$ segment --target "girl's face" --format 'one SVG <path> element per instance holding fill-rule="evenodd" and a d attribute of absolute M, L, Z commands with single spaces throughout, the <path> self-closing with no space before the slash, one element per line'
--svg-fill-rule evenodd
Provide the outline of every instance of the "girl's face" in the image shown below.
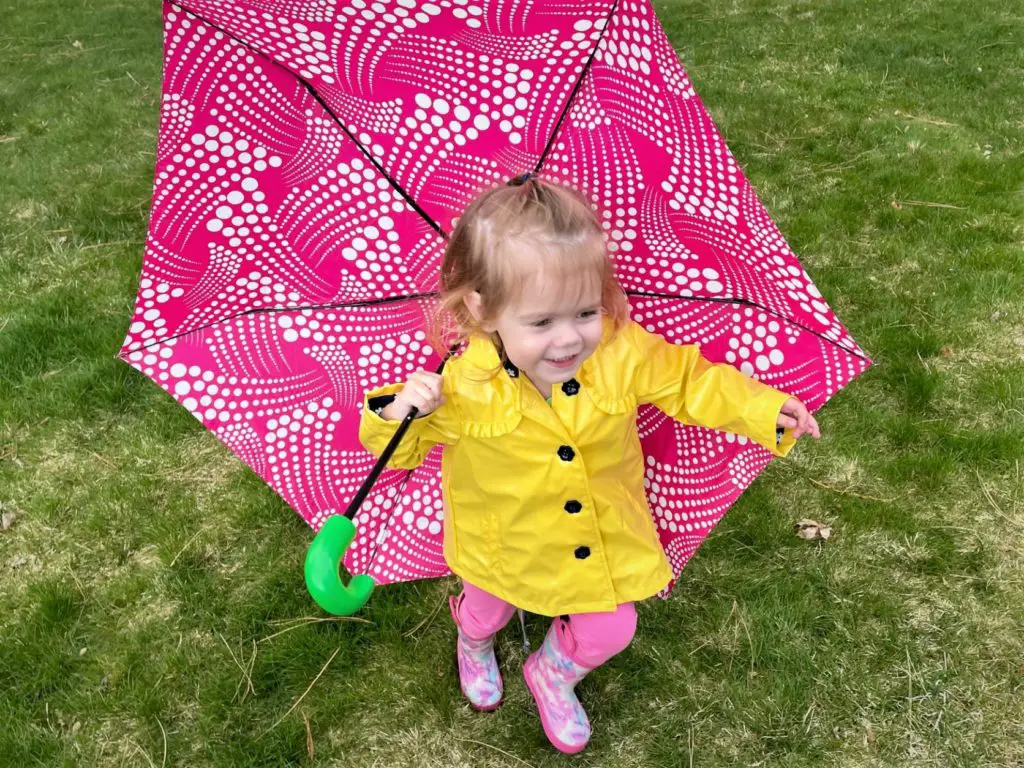
<path fill-rule="evenodd" d="M 551 397 L 551 388 L 573 378 L 584 360 L 594 352 L 602 337 L 602 307 L 600 286 L 595 281 L 577 288 L 543 280 L 539 276 L 527 285 L 520 300 L 506 307 L 492 324 L 482 324 L 485 331 L 499 333 L 508 359 L 533 382 L 544 397 Z M 467 301 L 473 314 L 479 317 L 482 309 L 479 294 L 473 294 Z"/>

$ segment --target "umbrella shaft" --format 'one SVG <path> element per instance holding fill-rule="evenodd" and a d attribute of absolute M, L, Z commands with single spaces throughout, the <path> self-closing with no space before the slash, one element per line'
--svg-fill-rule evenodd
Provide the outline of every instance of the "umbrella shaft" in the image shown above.
<path fill-rule="evenodd" d="M 386 466 L 392 455 L 413 421 L 419 413 L 418 408 L 414 406 L 405 417 L 372 469 L 370 473 L 357 492 L 344 514 L 347 519 L 353 519 L 377 479 Z M 453 345 L 436 370 L 436 374 L 441 374 L 447 362 L 458 347 Z"/>
<path fill-rule="evenodd" d="M 361 506 L 379 476 L 387 464 L 410 425 L 419 412 L 417 407 L 412 407 L 404 419 L 358 491 L 344 514 L 347 518 L 352 519 Z"/>

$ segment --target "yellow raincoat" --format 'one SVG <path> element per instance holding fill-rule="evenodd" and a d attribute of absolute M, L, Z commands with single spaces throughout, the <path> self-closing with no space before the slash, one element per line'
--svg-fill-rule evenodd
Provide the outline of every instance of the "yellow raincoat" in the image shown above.
<path fill-rule="evenodd" d="M 444 404 L 429 415 L 414 420 L 388 465 L 394 468 L 416 468 L 435 445 L 443 443 L 444 553 L 448 565 L 456 575 L 520 608 L 546 616 L 614 610 L 617 604 L 650 597 L 666 586 L 673 574 L 660 543 L 644 492 L 644 462 L 635 419 L 637 406 L 648 402 L 679 421 L 745 435 L 777 456 L 786 456 L 795 442 L 789 430 L 776 445 L 776 418 L 788 395 L 754 380 L 729 365 L 709 363 L 694 345 L 675 345 L 631 322 L 615 335 L 606 319 L 603 340 L 570 381 L 553 388 L 550 406 L 530 380 L 509 363 L 491 381 L 480 381 L 502 362 L 492 341 L 475 335 L 461 356 L 448 361 L 443 373 Z M 374 412 L 403 387 L 397 383 L 366 393 L 359 437 L 366 449 L 379 456 L 401 422 L 384 420 Z"/>

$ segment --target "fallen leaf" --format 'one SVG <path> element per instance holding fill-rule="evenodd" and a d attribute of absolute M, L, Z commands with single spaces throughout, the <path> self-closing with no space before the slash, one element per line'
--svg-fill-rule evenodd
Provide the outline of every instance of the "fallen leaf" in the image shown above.
<path fill-rule="evenodd" d="M 83 45 L 80 41 L 76 40 L 72 43 L 72 47 L 76 48 L 77 49 L 83 49 Z"/>
<path fill-rule="evenodd" d="M 797 536 L 805 540 L 828 540 L 832 532 L 831 528 L 813 520 L 807 519 L 803 519 L 796 523 L 794 527 Z"/>
<path fill-rule="evenodd" d="M 9 530 L 13 525 L 17 515 L 14 511 L 4 511 L 0 516 L 0 529 L 5 530 Z"/>

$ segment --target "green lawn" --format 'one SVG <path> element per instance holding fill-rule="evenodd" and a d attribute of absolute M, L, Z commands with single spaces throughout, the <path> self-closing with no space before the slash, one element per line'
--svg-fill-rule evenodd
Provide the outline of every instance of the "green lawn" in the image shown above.
<path fill-rule="evenodd" d="M 1024 258 L 1024 13 L 1018 4 L 959 0 L 822 3 L 756 0 L 715 3 L 672 0 L 656 6 L 696 87 L 771 214 L 829 302 L 877 364 L 819 413 L 823 440 L 807 440 L 755 482 L 688 567 L 672 600 L 643 603 L 635 644 L 580 686 L 596 733 L 574 766 L 1024 766 Z M 0 766 L 556 766 L 571 761 L 548 746 L 518 671 L 524 656 L 512 626 L 500 637 L 508 703 L 493 716 L 474 714 L 461 699 L 452 657 L 454 632 L 442 603 L 456 585 L 449 579 L 381 589 L 356 621 L 305 621 L 320 614 L 304 591 L 300 569 L 311 532 L 271 491 L 155 385 L 115 359 L 133 307 L 151 189 L 160 89 L 160 10 L 158 2 L 0 1 L 0 513 Z M 797 539 L 792 524 L 805 515 L 834 526 L 825 546 Z M 538 641 L 546 625 L 535 616 L 528 629 Z"/>

